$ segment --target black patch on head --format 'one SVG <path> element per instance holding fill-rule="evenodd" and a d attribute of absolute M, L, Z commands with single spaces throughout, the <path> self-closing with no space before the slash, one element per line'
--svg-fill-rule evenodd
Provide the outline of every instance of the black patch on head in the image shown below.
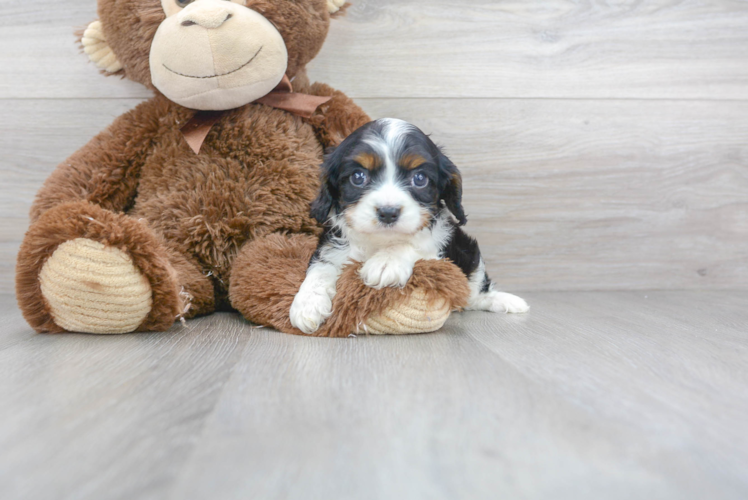
<path fill-rule="evenodd" d="M 416 155 L 424 158 L 425 162 L 419 166 L 410 170 L 403 168 L 399 169 L 400 178 L 407 184 L 414 199 L 429 209 L 433 217 L 437 215 L 441 208 L 439 204 L 441 200 L 458 221 L 460 226 L 468 222 L 462 206 L 462 179 L 459 170 L 434 142 L 417 127 L 411 125 L 408 135 L 404 140 L 401 149 L 398 153 L 400 158 Z M 412 186 L 411 179 L 419 172 L 425 174 L 429 179 L 429 184 L 427 188 L 417 189 Z"/>
<path fill-rule="evenodd" d="M 396 160 L 398 167 L 398 179 L 408 190 L 410 195 L 414 200 L 431 213 L 433 223 L 440 210 L 440 192 L 439 188 L 440 180 L 438 160 L 438 149 L 426 134 L 416 127 L 411 125 L 405 137 L 401 139 L 400 150 L 395 152 L 397 156 Z M 417 175 L 425 176 L 428 180 L 427 186 L 422 187 L 416 186 L 413 181 Z M 409 160 L 415 157 L 421 158 L 423 161 L 416 168 L 409 168 L 412 164 Z"/>
<path fill-rule="evenodd" d="M 362 140 L 366 135 L 372 133 L 381 133 L 381 126 L 377 121 L 372 121 L 356 130 L 326 157 L 322 166 L 321 187 L 318 197 L 311 204 L 311 215 L 323 225 L 327 220 L 332 209 L 338 214 L 349 206 L 356 203 L 381 174 L 382 167 L 372 170 L 367 169 L 356 161 L 356 158 L 363 154 L 376 155 L 375 151 Z M 358 187 L 353 185 L 349 180 L 354 173 L 364 171 L 369 177 L 369 182 L 364 186 Z"/>
<path fill-rule="evenodd" d="M 462 183 L 461 176 L 457 168 L 431 140 L 428 136 L 412 124 L 399 142 L 399 150 L 394 152 L 398 163 L 398 179 L 409 191 L 412 198 L 431 213 L 432 222 L 442 209 L 442 203 L 455 217 L 461 226 L 466 223 L 466 217 L 462 207 Z M 312 216 L 321 223 L 326 223 L 331 210 L 340 213 L 357 202 L 367 192 L 368 188 L 376 185 L 384 170 L 384 162 L 375 168 L 366 168 L 355 160 L 363 155 L 371 155 L 378 156 L 378 152 L 363 140 L 368 136 L 379 136 L 380 141 L 384 139 L 387 120 L 371 121 L 358 129 L 347 138 L 333 151 L 327 155 L 322 167 L 322 186 L 318 197 L 312 204 Z M 352 175 L 363 170 L 369 177 L 369 182 L 364 186 L 355 186 L 350 181 Z M 425 187 L 417 187 L 413 182 L 413 178 L 418 175 L 422 175 L 429 179 Z M 420 156 L 424 161 L 414 169 L 406 159 Z"/>

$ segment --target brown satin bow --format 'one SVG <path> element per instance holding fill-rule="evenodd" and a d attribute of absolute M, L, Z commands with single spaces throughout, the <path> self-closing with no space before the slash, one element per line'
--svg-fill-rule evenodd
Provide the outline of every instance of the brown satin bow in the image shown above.
<path fill-rule="evenodd" d="M 293 92 L 292 84 L 285 74 L 282 80 L 272 92 L 252 102 L 262 104 L 287 111 L 305 118 L 310 118 L 319 106 L 329 101 L 332 96 L 317 96 Z M 202 144 L 213 126 L 227 111 L 197 111 L 194 116 L 180 129 L 186 141 L 195 154 L 199 154 Z"/>

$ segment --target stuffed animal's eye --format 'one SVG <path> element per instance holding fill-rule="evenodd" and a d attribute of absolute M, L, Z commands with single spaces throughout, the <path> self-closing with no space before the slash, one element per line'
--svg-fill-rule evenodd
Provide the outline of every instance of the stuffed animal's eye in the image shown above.
<path fill-rule="evenodd" d="M 360 170 L 355 172 L 350 176 L 350 183 L 356 187 L 363 187 L 368 181 L 368 174 L 365 172 Z"/>
<path fill-rule="evenodd" d="M 429 180 L 424 173 L 419 172 L 414 174 L 411 180 L 412 185 L 417 188 L 423 188 L 427 186 Z"/>
<path fill-rule="evenodd" d="M 180 8 L 184 8 L 185 7 L 189 4 L 193 2 L 195 0 L 175 0 L 175 2 Z"/>

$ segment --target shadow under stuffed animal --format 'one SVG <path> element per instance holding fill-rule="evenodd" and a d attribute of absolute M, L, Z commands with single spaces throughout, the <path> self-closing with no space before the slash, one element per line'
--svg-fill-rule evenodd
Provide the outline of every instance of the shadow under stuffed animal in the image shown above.
<path fill-rule="evenodd" d="M 104 73 L 120 75 L 153 89 L 155 96 L 119 118 L 54 170 L 37 195 L 31 211 L 31 223 L 17 258 L 16 296 L 26 321 L 39 332 L 120 333 L 167 330 L 178 320 L 225 310 L 238 310 L 247 320 L 289 333 L 300 334 L 289 322 L 289 311 L 316 246 L 320 228 L 309 212 L 319 186 L 319 168 L 325 152 L 371 119 L 344 94 L 322 83 L 310 84 L 304 68 L 321 49 L 333 14 L 340 15 L 341 0 L 98 0 L 99 21 L 92 22 L 81 38 L 84 50 Z M 438 330 L 452 311 L 465 305 L 470 290 L 464 274 L 449 261 L 419 261 L 406 287 L 375 290 L 362 284 L 356 263 L 346 267 L 339 281 L 331 318 L 314 335 L 335 337 L 358 333 L 416 333 Z"/>

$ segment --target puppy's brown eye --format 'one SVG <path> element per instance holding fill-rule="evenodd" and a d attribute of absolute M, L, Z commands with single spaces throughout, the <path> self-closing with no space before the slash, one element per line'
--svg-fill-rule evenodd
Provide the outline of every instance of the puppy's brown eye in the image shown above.
<path fill-rule="evenodd" d="M 351 175 L 350 180 L 351 184 L 357 187 L 363 187 L 368 181 L 368 174 L 365 172 L 360 170 L 355 172 Z"/>
<path fill-rule="evenodd" d="M 423 188 L 427 186 L 429 180 L 424 173 L 419 172 L 412 176 L 411 184 L 416 188 Z"/>
<path fill-rule="evenodd" d="M 186 7 L 186 6 L 194 1 L 195 0 L 175 0 L 176 5 L 182 8 Z"/>

